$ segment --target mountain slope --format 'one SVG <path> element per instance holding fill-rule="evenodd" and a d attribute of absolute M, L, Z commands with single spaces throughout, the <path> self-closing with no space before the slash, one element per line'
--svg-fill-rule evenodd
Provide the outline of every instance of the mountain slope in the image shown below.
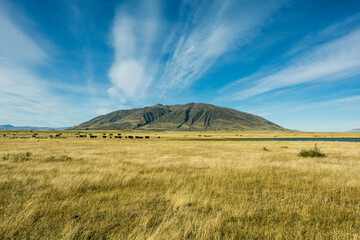
<path fill-rule="evenodd" d="M 127 130 L 131 129 L 142 130 L 167 130 L 190 131 L 246 131 L 252 131 L 263 130 L 268 131 L 287 130 L 279 126 L 258 116 L 228 108 L 220 107 L 213 105 L 201 103 L 191 103 L 184 105 L 170 105 L 166 106 L 159 104 L 149 107 L 126 110 L 121 110 L 97 117 L 74 127 L 70 130 Z"/>

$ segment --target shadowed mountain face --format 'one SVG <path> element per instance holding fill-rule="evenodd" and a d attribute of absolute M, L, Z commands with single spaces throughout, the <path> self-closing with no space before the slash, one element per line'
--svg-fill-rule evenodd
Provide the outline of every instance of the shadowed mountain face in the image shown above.
<path fill-rule="evenodd" d="M 190 103 L 185 105 L 170 105 L 166 106 L 159 104 L 149 107 L 137 109 L 115 111 L 111 113 L 97 117 L 89 121 L 85 122 L 70 129 L 71 130 L 151 130 L 158 131 L 165 130 L 169 131 L 173 130 L 184 131 L 269 131 L 287 130 L 279 126 L 258 116 L 228 108 L 220 107 L 214 105 L 199 103 Z"/>

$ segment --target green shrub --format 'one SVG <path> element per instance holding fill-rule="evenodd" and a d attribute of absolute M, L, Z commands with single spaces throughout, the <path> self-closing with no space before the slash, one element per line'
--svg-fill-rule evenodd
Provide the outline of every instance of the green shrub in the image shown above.
<path fill-rule="evenodd" d="M 271 151 L 265 147 L 263 147 L 263 151 Z"/>
<path fill-rule="evenodd" d="M 298 155 L 302 157 L 313 157 L 311 158 L 318 157 L 326 157 L 326 154 L 322 153 L 318 147 L 317 148 L 317 144 L 315 144 L 315 147 L 308 150 L 301 150 L 299 154 Z"/>

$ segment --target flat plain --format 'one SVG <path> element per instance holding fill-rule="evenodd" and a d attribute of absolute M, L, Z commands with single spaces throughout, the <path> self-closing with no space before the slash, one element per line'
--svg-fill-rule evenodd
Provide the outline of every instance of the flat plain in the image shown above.
<path fill-rule="evenodd" d="M 62 136 L 50 138 L 60 132 L 42 131 L 0 131 L 0 239 L 295 239 L 360 239 L 360 143 L 344 142 L 317 142 L 317 146 L 327 156 L 322 158 L 305 158 L 298 156 L 300 150 L 313 148 L 315 142 L 274 141 L 270 142 L 242 141 L 236 140 L 252 138 L 347 137 L 360 137 L 360 133 L 251 132 L 147 132 L 85 131 L 81 134 L 95 134 L 98 138 L 77 138 L 78 131 L 62 131 Z M 149 139 L 130 139 L 123 136 L 149 136 Z M 110 132 L 115 136 L 121 133 L 123 138 L 109 138 Z"/>

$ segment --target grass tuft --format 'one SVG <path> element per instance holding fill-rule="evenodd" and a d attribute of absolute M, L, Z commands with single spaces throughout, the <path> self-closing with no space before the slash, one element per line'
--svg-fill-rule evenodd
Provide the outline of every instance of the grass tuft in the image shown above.
<path fill-rule="evenodd" d="M 311 158 L 318 157 L 327 157 L 325 156 L 327 155 L 320 151 L 320 150 L 317 146 L 317 144 L 315 144 L 315 147 L 308 150 L 301 150 L 299 154 L 298 155 L 302 157 L 313 157 Z"/>

